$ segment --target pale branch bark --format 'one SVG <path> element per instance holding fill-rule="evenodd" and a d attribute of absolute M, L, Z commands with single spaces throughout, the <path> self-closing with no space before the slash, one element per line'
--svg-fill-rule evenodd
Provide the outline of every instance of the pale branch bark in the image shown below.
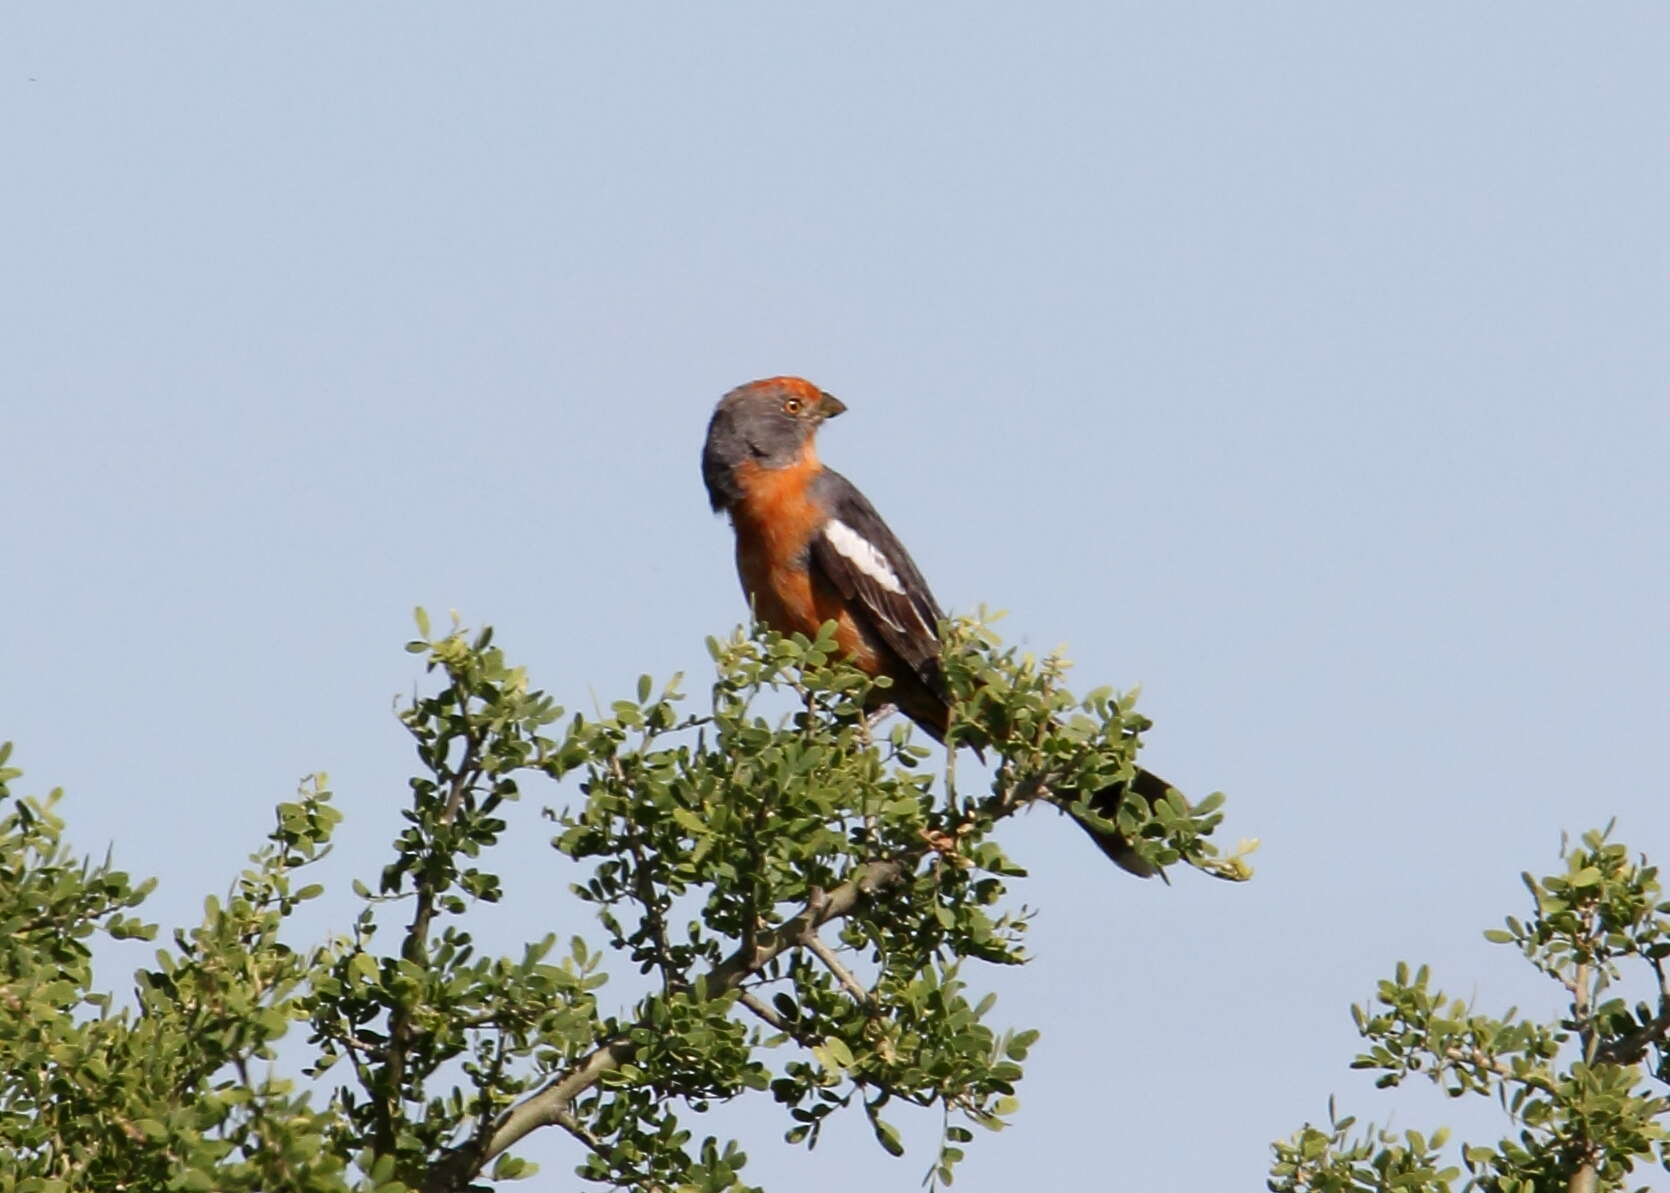
<path fill-rule="evenodd" d="M 815 935 L 820 927 L 849 916 L 866 896 L 903 882 L 927 855 L 939 851 L 932 841 L 888 859 L 873 859 L 859 865 L 844 883 L 830 891 L 814 889 L 799 913 L 775 928 L 760 928 L 757 922 L 746 925 L 738 948 L 699 979 L 709 998 L 741 990 L 743 983 L 784 953 L 798 947 L 824 951 L 819 957 L 831 970 L 862 1003 L 871 997 Z M 574 1120 L 573 1103 L 607 1074 L 630 1062 L 636 1049 L 625 1035 L 606 1041 L 564 1073 L 504 1113 L 484 1140 L 474 1140 L 451 1150 L 431 1166 L 422 1185 L 423 1193 L 453 1193 L 466 1187 L 487 1164 L 537 1129 Z M 972 825 L 980 815 L 1000 819 L 1037 800 L 1053 800 L 1047 780 L 1034 771 L 1019 782 L 1000 782 L 998 791 L 965 811 L 962 824 Z M 769 1023 L 782 1018 L 754 996 L 743 991 L 742 1005 Z"/>
<path fill-rule="evenodd" d="M 485 1165 L 538 1128 L 573 1121 L 572 1104 L 609 1073 L 630 1062 L 636 1047 L 623 1035 L 601 1045 L 572 1068 L 506 1112 L 483 1144 L 460 1146 L 432 1165 L 423 1184 L 424 1193 L 453 1193 L 468 1184 Z M 902 881 L 929 850 L 925 846 L 894 859 L 868 861 L 858 867 L 849 879 L 830 892 L 816 892 L 799 913 L 778 927 L 755 933 L 753 939 L 705 974 L 705 990 L 710 998 L 738 989 L 745 980 L 785 952 L 804 943 L 820 926 L 850 915 L 864 897 Z"/>
<path fill-rule="evenodd" d="M 747 990 L 742 990 L 738 996 L 738 1003 L 751 1012 L 774 1029 L 786 1035 L 792 1036 L 796 1034 L 793 1025 L 772 1007 Z"/>
<path fill-rule="evenodd" d="M 562 1128 L 595 1154 L 607 1161 L 611 1158 L 611 1152 L 607 1144 L 588 1128 L 571 1109 L 566 1108 L 555 1116 L 554 1124 Z M 636 1178 L 645 1193 L 663 1193 L 663 1185 L 648 1179 L 640 1174 Z"/>
<path fill-rule="evenodd" d="M 842 986 L 861 1006 L 868 1006 L 871 1000 L 870 994 L 815 932 L 811 930 L 801 943 L 829 970 Z"/>
<path fill-rule="evenodd" d="M 565 1117 L 572 1116 L 572 1102 L 608 1073 L 627 1063 L 635 1050 L 626 1038 L 616 1038 L 592 1052 L 573 1069 L 506 1112 L 490 1135 L 484 1141 L 452 1150 L 429 1168 L 423 1184 L 424 1193 L 452 1193 L 465 1188 L 486 1164 L 529 1133 L 544 1126 L 561 1125 Z"/>
<path fill-rule="evenodd" d="M 1470 1049 L 1452 1046 L 1441 1054 L 1445 1060 L 1459 1066 L 1468 1066 L 1491 1074 L 1505 1083 L 1515 1082 L 1528 1087 L 1552 1093 L 1555 1087 L 1547 1077 L 1533 1070 L 1523 1074 L 1517 1072 L 1508 1064 L 1476 1047 Z"/>
<path fill-rule="evenodd" d="M 1466 1065 L 1489 1072 L 1505 1080 L 1524 1080 L 1528 1084 L 1535 1084 L 1532 1080 L 1519 1078 L 1508 1065 L 1477 1048 L 1469 1050 L 1456 1047 L 1445 1049 L 1444 1057 L 1455 1064 Z"/>
<path fill-rule="evenodd" d="M 1591 965 L 1587 960 L 1578 962 L 1572 981 L 1573 1007 L 1574 1019 L 1577 1025 L 1585 1063 L 1594 1064 L 1598 1054 L 1598 1039 L 1592 1014 L 1591 987 Z M 1566 1193 L 1594 1193 L 1597 1177 L 1594 1143 L 1585 1137 L 1581 1147 L 1580 1158 L 1568 1181 Z"/>

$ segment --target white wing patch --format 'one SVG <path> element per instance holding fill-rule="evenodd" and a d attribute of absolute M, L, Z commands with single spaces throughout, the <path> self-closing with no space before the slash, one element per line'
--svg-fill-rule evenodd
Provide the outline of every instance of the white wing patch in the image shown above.
<path fill-rule="evenodd" d="M 831 519 L 824 527 L 823 533 L 830 545 L 865 575 L 885 589 L 895 594 L 904 595 L 904 588 L 883 554 L 861 535 L 839 519 Z"/>

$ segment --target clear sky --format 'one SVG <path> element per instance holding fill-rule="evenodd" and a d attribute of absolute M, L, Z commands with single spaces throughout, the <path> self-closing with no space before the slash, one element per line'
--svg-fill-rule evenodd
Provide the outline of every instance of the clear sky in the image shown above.
<path fill-rule="evenodd" d="M 1000 1021 L 1044 1027 L 1013 1130 L 977 1140 L 957 1187 L 1261 1188 L 1269 1140 L 1325 1113 L 1327 1096 L 1409 1127 L 1457 1117 L 1435 1099 L 1393 1103 L 1345 1068 L 1356 1041 L 1346 1012 L 1397 959 L 1429 960 L 1460 994 L 1540 1009 L 1547 996 L 1478 931 L 1524 906 L 1518 871 L 1553 866 L 1560 836 L 1617 818 L 1623 839 L 1670 862 L 1664 766 L 1670 662 L 1670 8 L 1662 4 L 1248 3 L 226 6 L 10 4 L 0 16 L 0 603 L 0 722 L 34 791 L 64 784 L 74 840 L 163 880 L 151 913 L 175 924 L 224 887 L 303 773 L 328 770 L 349 819 L 332 875 L 374 874 L 397 824 L 410 754 L 389 709 L 418 677 L 402 647 L 414 603 L 498 626 L 502 644 L 570 708 L 626 694 L 638 673 L 705 672 L 702 639 L 742 618 L 727 528 L 707 512 L 696 463 L 710 403 L 739 381 L 802 372 L 849 404 L 822 449 L 886 514 L 949 608 L 1004 607 L 1011 641 L 1070 648 L 1081 685 L 1142 686 L 1150 764 L 1186 789 L 1229 793 L 1227 835 L 1263 838 L 1253 884 L 1134 882 L 1045 813 L 1005 828 L 1005 841 L 1031 871 L 1035 964 L 994 978 Z M 908 1157 L 887 1159 L 856 1122 L 810 1156 L 781 1146 L 775 1107 L 726 1115 L 755 1158 L 747 1175 L 779 1191 L 917 1187 L 935 1123 L 906 1120 Z M 500 939 L 586 929 L 538 809 L 568 796 L 550 789 L 520 807 Z M 542 1186 L 566 1187 L 571 1154 L 550 1140 Z M 146 954 L 108 952 L 103 974 L 118 986 Z M 303 926 L 347 926 L 347 891 Z"/>

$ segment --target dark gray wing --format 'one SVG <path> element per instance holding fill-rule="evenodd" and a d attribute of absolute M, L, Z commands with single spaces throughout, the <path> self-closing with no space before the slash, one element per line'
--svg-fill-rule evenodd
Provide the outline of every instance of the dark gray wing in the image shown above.
<path fill-rule="evenodd" d="M 936 694 L 944 692 L 937 624 L 943 615 L 927 584 L 909 554 L 863 494 L 842 475 L 826 468 L 813 482 L 815 497 L 830 517 L 810 543 L 810 564 L 839 592 L 866 616 L 869 630 L 892 651 Z"/>

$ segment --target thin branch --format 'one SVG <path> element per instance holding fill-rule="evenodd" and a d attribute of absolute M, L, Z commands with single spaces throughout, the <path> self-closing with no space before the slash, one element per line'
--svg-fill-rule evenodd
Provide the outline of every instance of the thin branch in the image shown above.
<path fill-rule="evenodd" d="M 467 728 L 465 734 L 465 751 L 458 770 L 454 774 L 448 801 L 439 820 L 442 825 L 451 825 L 465 797 L 481 777 L 481 768 L 478 756 L 481 743 L 479 737 L 471 728 Z M 468 692 L 458 691 L 461 712 L 466 710 L 469 697 Z"/>
<path fill-rule="evenodd" d="M 1661 997 L 1660 1009 L 1650 1021 L 1631 1033 L 1601 1044 L 1595 1050 L 1595 1062 L 1629 1065 L 1639 1062 L 1653 1044 L 1663 1042 L 1670 1033 L 1670 996 Z"/>
<path fill-rule="evenodd" d="M 856 979 L 835 954 L 814 931 L 810 931 L 801 942 L 830 972 L 856 1001 L 863 1005 L 870 1005 L 871 995 Z"/>
<path fill-rule="evenodd" d="M 644 909 L 644 916 L 657 947 L 656 964 L 661 974 L 664 992 L 671 992 L 684 988 L 681 978 L 671 961 L 672 949 L 665 920 L 655 894 L 654 883 L 649 874 L 648 865 L 635 823 L 628 820 L 627 844 L 634 861 L 633 874 L 633 896 Z M 623 792 L 631 791 L 630 784 L 617 755 L 611 755 L 609 762 L 611 773 Z"/>
<path fill-rule="evenodd" d="M 820 1042 L 813 1034 L 797 1026 L 747 990 L 743 990 L 737 998 L 739 1003 L 775 1029 L 788 1036 L 804 1047 L 810 1048 Z M 888 1097 L 897 1097 L 914 1105 L 926 1107 L 940 1100 L 938 1094 L 927 1095 L 903 1093 L 873 1076 L 860 1076 L 849 1072 L 848 1077 L 858 1088 L 868 1087 L 879 1090 Z M 977 1109 L 969 1109 L 969 1113 L 979 1116 Z M 970 1101 L 968 1107 L 974 1106 Z"/>
<path fill-rule="evenodd" d="M 1506 1083 L 1513 1082 L 1546 1092 L 1553 1092 L 1554 1087 L 1546 1076 L 1534 1071 L 1521 1074 L 1506 1063 L 1475 1046 L 1469 1049 L 1453 1046 L 1443 1052 L 1443 1057 L 1454 1064 L 1468 1066 L 1491 1074 Z"/>
<path fill-rule="evenodd" d="M 785 952 L 808 943 L 823 925 L 848 917 L 867 896 L 904 882 L 926 855 L 936 851 L 929 842 L 887 859 L 873 859 L 858 866 L 847 880 L 830 892 L 814 888 L 800 912 L 775 928 L 746 925 L 738 949 L 703 975 L 703 987 L 710 998 L 736 990 Z M 573 1118 L 573 1103 L 607 1074 L 630 1062 L 637 1051 L 627 1035 L 617 1036 L 602 1044 L 561 1075 L 502 1114 L 487 1140 L 457 1147 L 430 1167 L 422 1187 L 424 1193 L 455 1193 L 468 1185 L 487 1164 L 534 1131 Z M 1007 785 L 965 811 L 961 824 L 974 824 L 982 815 L 1000 820 L 1036 798 L 1050 798 L 1040 778 L 1032 777 L 1018 794 Z M 776 1013 L 755 997 L 744 992 L 743 1005 L 758 1016 L 762 1008 L 771 1017 Z M 870 997 L 848 972 L 844 984 L 865 1002 Z M 835 958 L 839 973 L 847 972 Z"/>
<path fill-rule="evenodd" d="M 385 1154 L 395 1149 L 396 1124 L 405 1081 L 407 1056 L 416 1034 L 410 1008 L 402 1003 L 391 1010 L 376 1135 L 377 1150 Z M 414 963 L 422 960 L 435 910 L 436 891 L 420 866 L 413 872 L 416 906 L 402 946 L 402 955 Z M 469 791 L 480 781 L 483 770 L 478 756 L 482 740 L 473 729 L 465 728 L 465 749 L 458 768 L 454 772 L 447 800 L 438 822 L 442 826 L 451 826 Z M 470 695 L 454 680 L 453 691 L 462 712 L 466 711 Z"/>
<path fill-rule="evenodd" d="M 382 1060 L 384 1055 L 384 1045 L 357 1035 L 350 1030 L 339 1034 L 335 1038 L 344 1045 L 356 1067 L 360 1066 L 372 1060 Z"/>
<path fill-rule="evenodd" d="M 758 936 L 761 924 L 758 876 L 764 861 L 760 848 L 760 834 L 766 824 L 770 809 L 763 799 L 755 810 L 753 829 L 746 837 L 745 847 L 748 851 L 750 864 L 747 868 L 744 889 L 746 905 L 742 921 L 740 955 L 749 958 L 757 957 L 759 951 Z"/>
<path fill-rule="evenodd" d="M 455 1149 L 431 1167 L 423 1186 L 425 1193 L 453 1193 L 467 1185 L 484 1166 L 530 1133 L 544 1126 L 563 1124 L 564 1116 L 571 1117 L 573 1103 L 607 1074 L 630 1062 L 637 1049 L 624 1034 L 604 1043 L 562 1075 L 506 1112 L 484 1145 L 471 1144 Z M 799 913 L 777 928 L 757 932 L 751 949 L 740 948 L 705 974 L 705 988 L 709 997 L 739 989 L 746 978 L 761 970 L 778 956 L 800 944 L 821 925 L 849 916 L 867 895 L 903 881 L 926 851 L 925 847 L 896 859 L 868 861 L 857 868 L 852 877 L 833 890 L 810 899 Z"/>
<path fill-rule="evenodd" d="M 1469 1049 L 1452 1046 L 1444 1051 L 1444 1058 L 1456 1064 L 1468 1066 L 1488 1072 L 1506 1081 L 1516 1081 L 1541 1088 L 1542 1084 L 1535 1078 L 1516 1074 L 1512 1068 L 1500 1060 L 1493 1057 L 1476 1047 Z"/>
<path fill-rule="evenodd" d="M 791 1023 L 772 1007 L 747 990 L 742 990 L 738 996 L 738 1003 L 751 1012 L 774 1029 L 789 1036 L 798 1038 L 797 1031 Z"/>
<path fill-rule="evenodd" d="M 1598 1057 L 1598 1040 L 1591 1008 L 1590 974 L 1591 963 L 1586 959 L 1578 962 L 1572 981 L 1574 1019 L 1577 1024 L 1585 1063 L 1593 1065 Z M 1594 1193 L 1597 1177 L 1595 1154 L 1596 1149 L 1592 1139 L 1585 1136 L 1580 1145 L 1580 1161 L 1574 1169 L 1567 1184 L 1567 1193 Z M 1591 939 L 1597 934 L 1592 913 L 1587 917 Z"/>
<path fill-rule="evenodd" d="M 570 1108 L 558 1113 L 553 1124 L 566 1131 L 596 1155 L 608 1162 L 619 1173 L 624 1167 L 612 1157 L 612 1153 L 607 1144 L 584 1125 Z M 624 1169 L 645 1193 L 664 1193 L 665 1186 L 643 1174 Z"/>
<path fill-rule="evenodd" d="M 490 1091 L 495 1088 L 504 1069 L 508 1051 L 502 1030 L 490 1044 L 493 1050 L 493 1056 L 487 1073 L 477 1080 L 477 1090 L 483 1110 L 472 1135 L 472 1143 L 478 1147 L 484 1144 L 490 1132 Z"/>
<path fill-rule="evenodd" d="M 1516 1075 L 1509 1066 L 1476 1048 L 1470 1050 L 1452 1046 L 1444 1051 L 1444 1058 L 1456 1064 L 1468 1066 L 1486 1071 L 1505 1080 L 1516 1080 Z"/>
<path fill-rule="evenodd" d="M 897 706 L 891 702 L 886 702 L 877 706 L 871 711 L 865 714 L 860 722 L 861 739 L 866 746 L 873 744 L 873 731 L 883 721 L 897 711 Z"/>
<path fill-rule="evenodd" d="M 626 1037 L 617 1037 L 594 1051 L 566 1074 L 507 1111 L 484 1144 L 475 1142 L 451 1151 L 429 1169 L 423 1187 L 425 1193 L 448 1193 L 465 1188 L 485 1165 L 517 1141 L 538 1128 L 551 1125 L 561 1125 L 565 1117 L 572 1117 L 572 1102 L 608 1073 L 617 1069 L 631 1058 L 636 1049 Z"/>

